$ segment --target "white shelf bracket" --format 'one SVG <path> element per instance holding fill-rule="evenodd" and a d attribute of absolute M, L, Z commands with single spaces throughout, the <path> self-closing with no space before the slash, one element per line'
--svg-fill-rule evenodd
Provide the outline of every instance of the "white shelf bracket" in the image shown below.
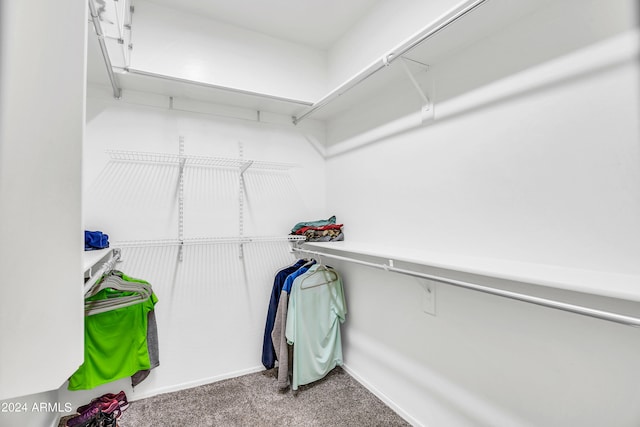
<path fill-rule="evenodd" d="M 241 177 L 247 169 L 253 164 L 253 161 L 245 161 L 247 162 L 243 162 L 240 166 L 240 171 Z"/>
<path fill-rule="evenodd" d="M 400 63 L 405 73 L 416 90 L 423 103 L 421 110 L 422 114 L 422 123 L 434 118 L 434 105 L 426 90 L 421 86 L 416 77 L 408 65 L 410 64 L 418 67 L 418 72 L 427 73 L 428 85 L 432 85 L 431 75 L 428 74 L 429 66 L 425 64 L 403 57 L 402 56 Z"/>

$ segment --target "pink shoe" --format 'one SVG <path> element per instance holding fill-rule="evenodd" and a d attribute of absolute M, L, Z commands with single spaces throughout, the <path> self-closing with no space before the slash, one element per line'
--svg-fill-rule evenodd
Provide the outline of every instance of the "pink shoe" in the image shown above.
<path fill-rule="evenodd" d="M 108 402 L 113 400 L 117 400 L 119 405 L 120 411 L 123 411 L 127 409 L 129 405 L 126 395 L 124 391 L 120 391 L 120 392 L 116 394 L 110 393 L 105 394 L 99 397 L 92 400 L 89 404 L 81 406 L 77 409 L 77 413 L 81 413 L 85 411 L 93 405 L 98 402 Z"/>
<path fill-rule="evenodd" d="M 117 413 L 116 417 L 121 416 L 121 411 L 119 408 L 119 404 L 117 400 L 111 400 L 107 402 L 102 402 L 96 401 L 86 406 L 86 409 L 78 415 L 67 420 L 66 423 L 67 427 L 75 427 L 88 425 L 90 421 L 98 416 L 102 413 L 107 414 Z"/>

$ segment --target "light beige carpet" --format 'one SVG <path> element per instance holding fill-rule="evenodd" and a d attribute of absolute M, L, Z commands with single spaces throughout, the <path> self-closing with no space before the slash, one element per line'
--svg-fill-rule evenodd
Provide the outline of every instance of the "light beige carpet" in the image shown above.
<path fill-rule="evenodd" d="M 340 368 L 336 368 L 323 379 L 309 385 L 303 386 L 295 393 L 289 390 L 283 393 L 276 389 L 275 370 L 259 372 L 190 389 L 132 402 L 119 421 L 119 427 L 156 427 L 160 426 L 183 427 L 218 426 L 224 427 L 243 426 L 408 426 L 409 424 Z"/>

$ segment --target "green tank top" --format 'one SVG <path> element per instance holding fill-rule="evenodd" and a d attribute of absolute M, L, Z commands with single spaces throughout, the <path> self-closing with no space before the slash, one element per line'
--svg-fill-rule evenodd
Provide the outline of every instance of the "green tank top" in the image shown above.
<path fill-rule="evenodd" d="M 85 339 L 84 362 L 70 378 L 68 388 L 70 390 L 90 389 L 106 383 L 130 376 L 141 370 L 150 369 L 150 364 L 147 343 L 147 323 L 148 315 L 158 300 L 153 293 L 151 298 L 146 301 L 137 304 L 104 312 L 85 317 Z M 132 292 L 120 291 L 107 287 L 88 299 L 93 300 L 133 295 Z M 123 274 L 122 277 L 125 281 L 143 283 L 147 282 L 129 277 Z"/>

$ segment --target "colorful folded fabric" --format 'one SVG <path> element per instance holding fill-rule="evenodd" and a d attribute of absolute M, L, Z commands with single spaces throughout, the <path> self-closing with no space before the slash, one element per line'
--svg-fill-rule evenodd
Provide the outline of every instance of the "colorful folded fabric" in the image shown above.
<path fill-rule="evenodd" d="M 318 227 L 336 223 L 336 219 L 335 215 L 326 220 L 320 220 L 305 222 L 301 222 L 297 224 L 292 228 L 291 233 L 295 233 L 300 229 L 307 226 Z"/>
<path fill-rule="evenodd" d="M 320 230 L 309 229 L 303 234 L 306 238 L 306 241 L 311 242 L 323 242 L 340 241 L 344 240 L 344 235 L 341 228 L 336 229 L 332 229 Z"/>
<path fill-rule="evenodd" d="M 343 226 L 343 224 L 328 224 L 330 225 L 320 226 L 306 226 L 299 229 L 294 233 L 300 235 L 307 233 L 306 232 L 310 230 L 316 231 L 333 230 L 340 230 Z"/>
<path fill-rule="evenodd" d="M 305 222 L 300 222 L 293 227 L 290 234 L 292 235 L 305 236 L 307 242 L 322 242 L 339 241 L 344 240 L 344 236 L 342 228 L 344 224 L 336 224 L 336 217 L 335 215 L 326 220 L 321 220 Z"/>

